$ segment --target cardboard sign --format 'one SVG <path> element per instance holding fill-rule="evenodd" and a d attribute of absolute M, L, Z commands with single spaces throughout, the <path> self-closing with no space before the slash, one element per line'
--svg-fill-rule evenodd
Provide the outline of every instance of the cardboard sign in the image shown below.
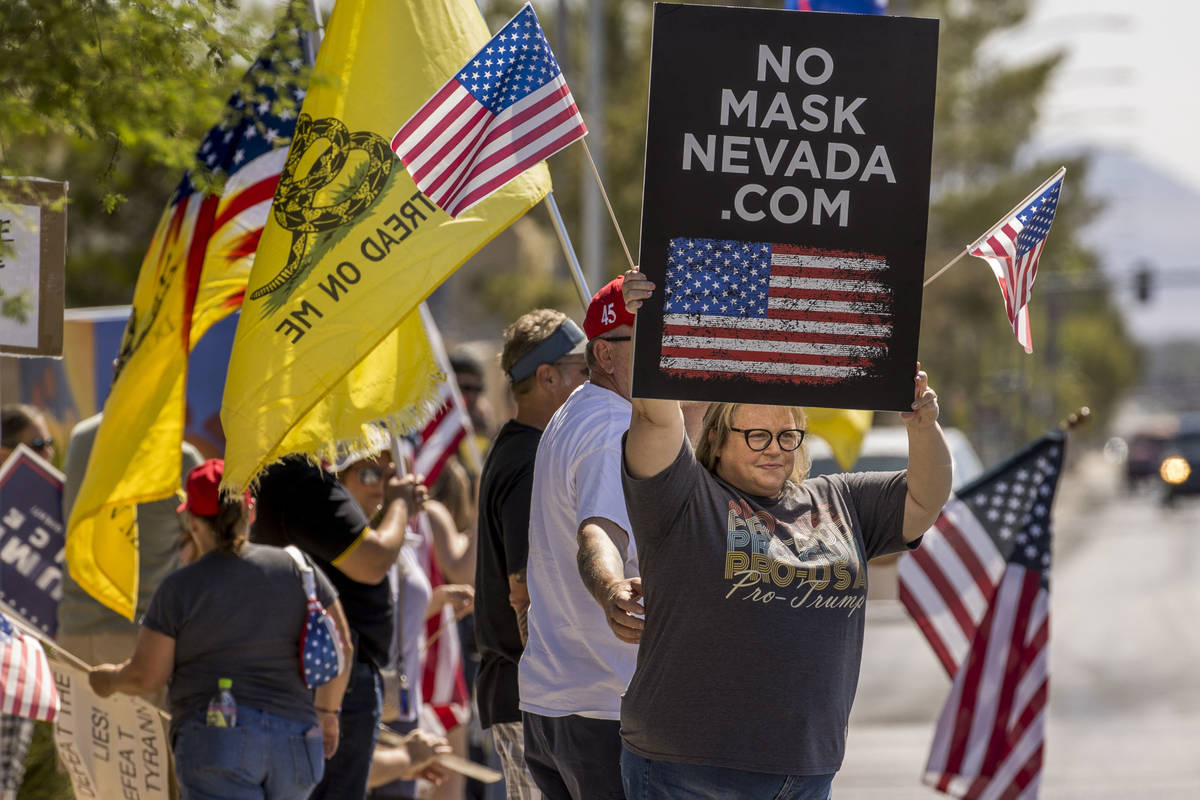
<path fill-rule="evenodd" d="M 66 184 L 36 179 L 0 179 L 0 354 L 58 356 L 62 355 L 66 232 Z"/>
<path fill-rule="evenodd" d="M 62 592 L 65 538 L 62 515 L 63 474 L 21 443 L 0 468 L 0 599 L 28 625 L 51 637 L 56 635 L 57 608 Z"/>
<path fill-rule="evenodd" d="M 91 691 L 86 671 L 67 664 L 51 653 L 50 664 L 60 699 L 60 709 L 55 722 L 54 738 L 60 764 L 70 777 L 76 800 L 108 800 L 112 798 L 128 798 L 132 800 L 167 800 L 170 796 L 170 756 L 162 717 L 157 709 L 139 698 L 117 693 L 102 700 Z"/>
<path fill-rule="evenodd" d="M 633 395 L 647 397 L 873 409 L 908 410 L 912 401 L 920 316 L 928 205 L 938 27 L 936 20 L 661 4 L 655 6 L 640 258 L 641 269 L 659 288 L 638 314 Z"/>

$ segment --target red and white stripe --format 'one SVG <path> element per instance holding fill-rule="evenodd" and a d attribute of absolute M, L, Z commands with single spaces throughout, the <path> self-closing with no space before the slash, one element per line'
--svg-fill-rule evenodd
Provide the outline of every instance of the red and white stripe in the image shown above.
<path fill-rule="evenodd" d="M 940 791 L 971 800 L 1005 800 L 1036 797 L 1040 781 L 1048 690 L 1049 607 L 1047 590 L 1041 585 L 1041 573 L 1013 564 L 1004 572 L 993 601 L 980 623 L 969 652 L 956 675 L 950 696 L 940 716 L 925 773 L 925 781 Z"/>
<path fill-rule="evenodd" d="M 712 314 L 664 314 L 660 367 L 671 374 L 701 378 L 714 374 L 734 374 L 760 380 L 814 383 L 840 380 L 866 374 L 886 353 L 893 331 L 892 290 L 878 279 L 889 267 L 884 259 L 856 254 L 830 254 L 776 243 L 772 248 L 766 319 L 750 319 Z"/>
<path fill-rule="evenodd" d="M 1032 345 L 1028 307 L 1037 271 L 1038 261 L 1045 244 L 1044 238 L 1020 258 L 1017 257 L 1016 239 L 1025 226 L 1014 216 L 1003 222 L 976 244 L 969 253 L 985 260 L 991 268 L 997 279 L 1004 297 L 1006 312 L 1018 341 L 1027 352 L 1032 352 Z"/>
<path fill-rule="evenodd" d="M 949 676 L 954 676 L 970 649 L 971 643 L 993 599 L 1006 565 L 1005 560 L 966 503 L 952 496 L 918 549 L 905 554 L 898 566 L 899 598 L 924 634 Z"/>
<path fill-rule="evenodd" d="M 562 74 L 497 114 L 476 100 L 454 76 L 394 135 L 391 146 L 423 193 L 453 218 L 475 205 L 520 173 L 585 135 L 588 131 Z"/>
<path fill-rule="evenodd" d="M 46 721 L 54 721 L 59 708 L 59 698 L 52 673 L 41 644 L 34 638 L 15 630 L 12 634 L 0 633 L 0 712 L 11 715 Z"/>

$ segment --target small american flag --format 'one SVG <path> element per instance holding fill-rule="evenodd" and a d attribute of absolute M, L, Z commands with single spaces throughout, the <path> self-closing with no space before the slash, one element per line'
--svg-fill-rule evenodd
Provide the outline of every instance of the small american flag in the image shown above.
<path fill-rule="evenodd" d="M 527 4 L 477 54 L 398 130 L 390 145 L 423 193 L 453 218 L 472 207 L 520 173 L 585 135 L 588 131 L 531 6 Z"/>
<path fill-rule="evenodd" d="M 1050 511 L 1064 457 L 1064 434 L 1053 431 L 969 485 L 949 501 L 920 548 L 902 556 L 899 567 L 899 596 L 954 682 L 940 717 L 925 774 L 925 781 L 944 793 L 967 798 L 1036 798 L 1041 774 L 1048 690 L 1049 580 L 1051 557 Z"/>
<path fill-rule="evenodd" d="M 1066 168 L 1061 168 L 1032 194 L 1016 211 L 993 227 L 967 249 L 970 254 L 984 259 L 992 269 L 999 283 L 1004 299 L 1006 311 L 1015 335 L 1027 353 L 1032 353 L 1032 341 L 1029 323 L 1028 307 L 1040 257 L 1054 217 Z"/>
<path fill-rule="evenodd" d="M 0 613 L 0 713 L 46 721 L 54 721 L 59 708 L 59 697 L 45 653 L 37 639 L 16 629 L 4 615 Z"/>
<path fill-rule="evenodd" d="M 890 267 L 884 259 L 871 255 L 807 249 L 790 245 L 697 238 L 672 238 L 669 245 L 660 367 L 667 374 L 691 377 L 738 375 L 765 382 L 826 383 L 869 375 L 886 354 L 893 331 L 892 290 L 881 280 Z"/>

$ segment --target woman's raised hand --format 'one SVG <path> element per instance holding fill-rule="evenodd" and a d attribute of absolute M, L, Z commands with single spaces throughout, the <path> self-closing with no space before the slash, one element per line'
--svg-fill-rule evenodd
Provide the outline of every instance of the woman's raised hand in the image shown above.
<path fill-rule="evenodd" d="M 622 284 L 622 294 L 626 309 L 630 313 L 636 313 L 646 299 L 652 295 L 655 285 L 644 276 L 637 268 L 626 270 Z"/>

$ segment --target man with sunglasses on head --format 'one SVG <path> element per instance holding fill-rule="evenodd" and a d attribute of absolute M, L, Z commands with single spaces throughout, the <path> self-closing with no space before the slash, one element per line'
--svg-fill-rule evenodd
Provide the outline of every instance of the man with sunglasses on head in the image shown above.
<path fill-rule="evenodd" d="M 394 614 L 392 594 L 386 575 L 403 547 L 408 519 L 422 509 L 427 493 L 420 476 L 376 474 L 366 469 L 352 476 L 375 495 L 381 510 L 378 523 L 372 527 L 363 508 L 347 487 L 327 471 L 299 456 L 290 456 L 268 468 L 259 479 L 255 519 L 250 541 L 282 547 L 292 543 L 308 554 L 336 588 L 353 638 L 351 678 L 340 708 L 317 709 L 318 713 L 339 715 L 341 735 L 339 747 L 326 765 L 325 776 L 309 797 L 351 800 L 364 798 L 382 710 L 381 668 L 388 663 L 393 634 Z M 363 497 L 367 507 L 373 504 L 369 497 Z"/>
<path fill-rule="evenodd" d="M 571 394 L 548 422 L 537 449 L 533 477 L 527 573 L 529 598 L 528 639 L 519 667 L 519 689 L 527 764 L 538 787 L 550 798 L 624 798 L 619 776 L 621 696 L 634 669 L 642 625 L 641 586 L 627 512 L 620 484 L 620 440 L 630 421 L 632 315 L 625 311 L 618 278 L 603 287 L 590 301 L 584 324 L 589 380 Z"/>
<path fill-rule="evenodd" d="M 810 461 L 804 448 L 805 414 L 799 407 L 714 402 L 707 410 L 695 449 L 687 441 L 679 401 L 637 398 L 624 445 L 623 482 L 650 610 L 635 672 L 623 701 L 621 771 L 629 800 L 667 800 L 679 797 L 769 797 L 796 800 L 829 800 L 834 775 L 842 764 L 849 713 L 857 685 L 862 650 L 869 558 L 916 548 L 950 493 L 951 458 L 938 421 L 937 397 L 917 363 L 911 410 L 901 414 L 910 444 L 908 470 L 806 477 Z M 625 273 L 624 294 L 631 314 L 653 295 L 654 285 L 636 270 Z"/>
<path fill-rule="evenodd" d="M 528 632 L 529 596 L 526 573 L 529 539 L 530 506 L 535 458 L 541 435 L 553 414 L 588 377 L 585 356 L 586 336 L 562 311 L 539 309 L 526 313 L 505 329 L 500 365 L 509 380 L 517 409 L 516 415 L 500 428 L 488 452 L 480 479 L 476 573 L 475 640 L 481 655 L 476 691 L 481 727 L 491 730 L 504 773 L 508 798 L 527 800 L 540 796 L 525 763 L 523 730 L 518 702 L 518 666 Z"/>

